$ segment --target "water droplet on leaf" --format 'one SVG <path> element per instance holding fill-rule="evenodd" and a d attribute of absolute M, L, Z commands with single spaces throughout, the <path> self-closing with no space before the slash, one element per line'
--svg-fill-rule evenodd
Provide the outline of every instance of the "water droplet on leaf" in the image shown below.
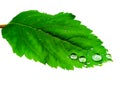
<path fill-rule="evenodd" d="M 75 60 L 76 58 L 77 60 L 77 55 L 74 53 L 73 52 L 70 56 L 70 58 Z"/>
<path fill-rule="evenodd" d="M 94 61 L 98 61 L 102 60 L 102 56 L 98 54 L 96 54 L 92 56 L 92 58 Z"/>
<path fill-rule="evenodd" d="M 87 65 L 84 65 L 84 67 L 87 67 Z"/>
<path fill-rule="evenodd" d="M 110 61 L 112 58 L 111 54 L 107 54 L 106 56 Z"/>
<path fill-rule="evenodd" d="M 86 58 L 83 56 L 82 55 L 79 59 L 80 62 L 86 62 Z"/>

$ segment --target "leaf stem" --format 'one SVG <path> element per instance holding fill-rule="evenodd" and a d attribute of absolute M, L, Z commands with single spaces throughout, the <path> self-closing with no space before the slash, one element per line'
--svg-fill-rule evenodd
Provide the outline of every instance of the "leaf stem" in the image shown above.
<path fill-rule="evenodd" d="M 0 28 L 4 28 L 7 24 L 0 24 Z"/>

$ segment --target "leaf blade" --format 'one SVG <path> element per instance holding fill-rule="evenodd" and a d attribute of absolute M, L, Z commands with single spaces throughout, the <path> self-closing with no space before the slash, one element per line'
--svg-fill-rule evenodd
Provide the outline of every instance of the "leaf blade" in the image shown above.
<path fill-rule="evenodd" d="M 89 62 L 92 62 L 86 67 L 91 67 L 100 63 L 102 63 L 106 61 L 108 61 L 105 55 L 107 55 L 107 49 L 105 49 L 102 45 L 102 41 L 92 34 L 92 30 L 88 29 L 86 26 L 82 25 L 80 21 L 74 20 L 75 16 L 71 14 L 67 13 L 62 13 L 64 12 L 55 15 L 51 15 L 43 13 L 38 12 L 38 11 L 31 10 L 29 11 L 23 12 L 17 15 L 2 31 L 3 38 L 7 39 L 8 43 L 9 42 L 13 49 L 14 54 L 15 53 L 19 56 L 23 56 L 24 54 L 27 58 L 31 59 L 35 59 L 33 60 L 38 61 L 44 64 L 48 63 L 47 64 L 53 67 L 55 67 L 59 66 L 64 69 L 73 70 L 75 66 L 76 67 L 81 68 Z M 84 56 L 85 56 L 87 60 L 87 62 L 83 63 L 79 62 L 79 60 L 71 60 L 70 55 L 72 54 L 70 53 L 75 53 L 79 56 L 77 57 Z M 102 62 L 94 62 L 92 58 L 92 54 L 93 56 L 95 53 L 99 53 L 103 58 L 102 57 Z M 94 48 L 94 50 L 91 50 L 91 48 Z"/>

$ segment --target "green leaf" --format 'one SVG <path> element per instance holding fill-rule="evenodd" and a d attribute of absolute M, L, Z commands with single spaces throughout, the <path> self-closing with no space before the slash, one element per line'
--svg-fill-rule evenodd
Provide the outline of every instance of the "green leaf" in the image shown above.
<path fill-rule="evenodd" d="M 21 57 L 21 56 L 25 55 L 28 59 L 32 59 L 41 63 L 46 64 L 46 63 L 52 67 L 58 67 L 58 66 L 64 69 L 71 70 L 75 69 L 73 68 L 75 67 L 79 68 L 86 67 L 92 67 L 95 65 L 103 65 L 101 64 L 108 61 L 112 61 L 111 57 L 108 53 L 107 55 L 108 50 L 103 46 L 102 45 L 102 41 L 97 38 L 98 37 L 93 34 L 92 35 L 92 30 L 88 29 L 86 26 L 82 25 L 80 21 L 76 20 L 74 15 L 70 13 L 64 13 L 62 12 L 55 15 L 50 15 L 45 13 L 41 13 L 35 10 L 32 10 L 28 11 L 22 12 L 12 19 L 12 20 L 6 27 L 2 29 L 2 32 L 3 38 L 7 39 L 7 40 L 12 47 L 14 53 Z"/>

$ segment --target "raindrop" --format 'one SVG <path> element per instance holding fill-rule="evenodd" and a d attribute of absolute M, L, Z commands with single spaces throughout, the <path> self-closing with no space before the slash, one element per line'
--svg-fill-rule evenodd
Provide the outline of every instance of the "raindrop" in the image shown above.
<path fill-rule="evenodd" d="M 70 56 L 70 58 L 75 60 L 76 58 L 77 60 L 77 55 L 74 53 L 73 52 Z"/>
<path fill-rule="evenodd" d="M 102 60 L 102 56 L 98 54 L 96 54 L 92 56 L 92 58 L 94 61 L 98 61 Z"/>
<path fill-rule="evenodd" d="M 107 54 L 106 56 L 110 61 L 112 58 L 111 54 Z"/>
<path fill-rule="evenodd" d="M 84 65 L 84 67 L 87 67 L 87 65 Z"/>
<path fill-rule="evenodd" d="M 79 59 L 80 62 L 86 62 L 86 58 L 83 56 L 82 55 Z"/>

